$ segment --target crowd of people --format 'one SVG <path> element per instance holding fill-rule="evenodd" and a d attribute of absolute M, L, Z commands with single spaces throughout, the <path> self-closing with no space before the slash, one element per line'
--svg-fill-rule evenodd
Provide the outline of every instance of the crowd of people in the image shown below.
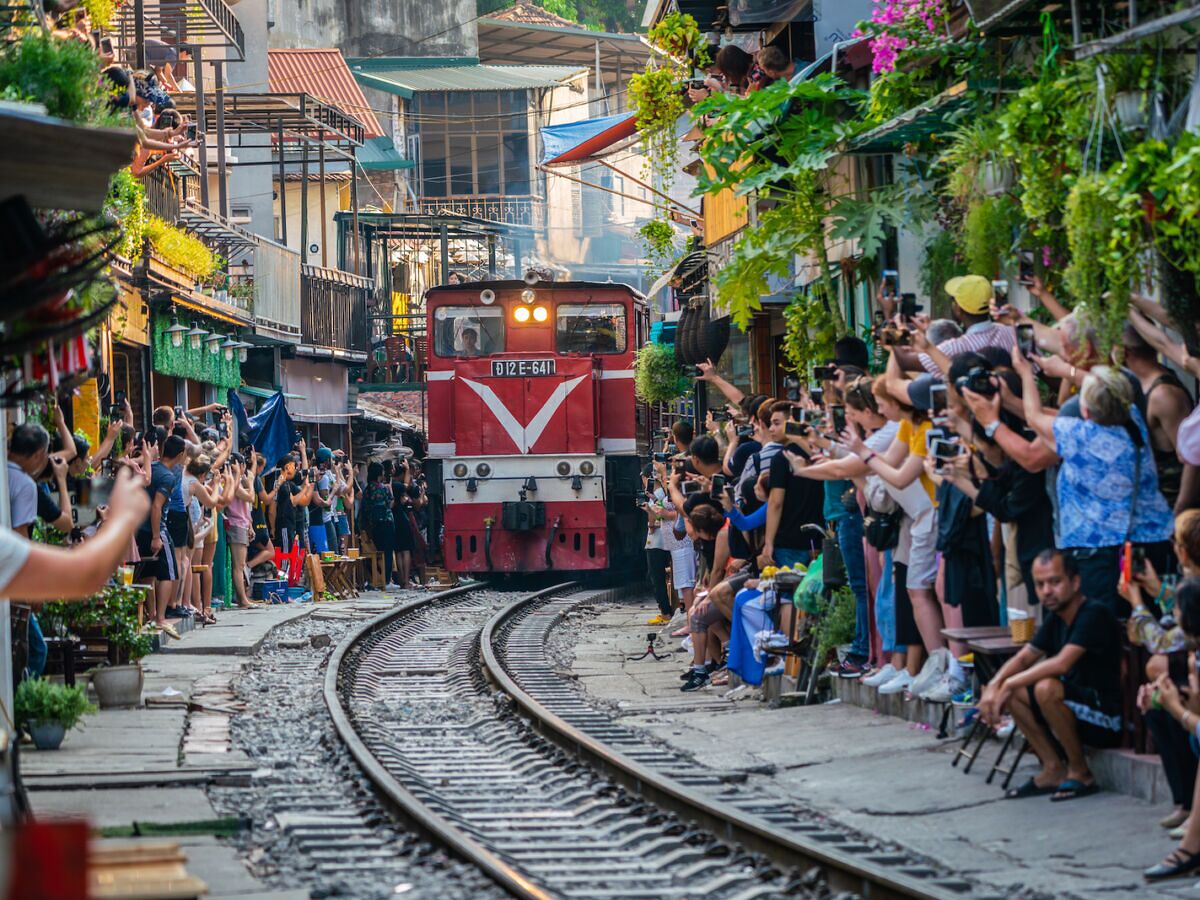
<path fill-rule="evenodd" d="M 1081 798 L 1099 790 L 1084 751 L 1127 744 L 1132 730 L 1122 692 L 1123 641 L 1142 646 L 1149 659 L 1138 705 L 1164 764 L 1177 809 L 1162 822 L 1182 843 L 1146 876 L 1160 878 L 1200 870 L 1200 815 L 1191 817 L 1200 733 L 1200 689 L 1192 646 L 1200 621 L 1200 580 L 1200 418 L 1184 380 L 1200 376 L 1200 364 L 1174 334 L 1161 305 L 1135 296 L 1118 345 L 1110 346 L 1034 278 L 1028 286 L 1053 321 L 1045 325 L 997 299 L 990 280 L 969 274 L 946 283 L 953 318 L 929 321 L 910 300 L 880 292 L 883 320 L 875 327 L 876 360 L 864 340 L 848 336 L 836 341 L 834 356 L 781 399 L 746 395 L 705 364 L 698 377 L 723 395 L 727 409 L 708 414 L 703 435 L 679 421 L 644 474 L 648 531 L 646 556 L 660 611 L 651 624 L 672 627 L 693 655 L 681 688 L 691 692 L 725 680 L 730 669 L 754 685 L 763 677 L 743 648 L 742 603 L 762 603 L 759 584 L 781 566 L 802 569 L 836 546 L 855 605 L 854 636 L 828 665 L 831 677 L 860 679 L 880 693 L 975 705 L 984 721 L 998 729 L 1016 727 L 1039 760 L 1040 770 L 1006 795 L 1015 800 L 1044 795 L 1056 803 Z M 967 646 L 944 635 L 964 627 L 998 625 L 1011 618 L 1033 618 L 1036 633 L 974 696 Z M 771 628 L 788 632 L 786 617 Z"/>

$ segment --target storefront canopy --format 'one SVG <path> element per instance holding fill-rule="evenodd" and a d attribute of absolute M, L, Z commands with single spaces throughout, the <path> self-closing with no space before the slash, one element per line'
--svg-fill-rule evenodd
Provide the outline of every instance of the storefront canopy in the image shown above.
<path fill-rule="evenodd" d="M 554 166 L 578 164 L 614 153 L 630 145 L 637 137 L 636 117 L 632 112 L 617 115 L 545 127 L 540 130 L 544 148 L 542 166 Z"/>

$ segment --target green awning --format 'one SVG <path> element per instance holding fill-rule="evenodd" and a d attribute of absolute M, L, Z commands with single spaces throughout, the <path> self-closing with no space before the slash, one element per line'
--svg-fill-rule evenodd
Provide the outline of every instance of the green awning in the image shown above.
<path fill-rule="evenodd" d="M 367 139 L 357 153 L 357 160 L 360 167 L 365 170 L 375 171 L 409 169 L 414 167 L 414 162 L 401 156 L 394 146 L 392 140 L 386 136 L 380 136 L 373 138 Z"/>
<path fill-rule="evenodd" d="M 362 86 L 376 89 L 407 98 L 422 92 L 495 91 L 522 90 L 555 87 L 572 77 L 588 70 L 579 66 L 529 65 L 483 65 L 476 57 L 433 58 L 381 57 L 377 58 L 355 58 L 347 61 L 355 78 Z"/>
<path fill-rule="evenodd" d="M 949 132 L 958 126 L 954 120 L 955 115 L 970 103 L 965 83 L 961 83 L 928 101 L 906 111 L 858 137 L 848 149 L 848 153 L 862 155 L 900 153 L 906 145 L 918 143 L 934 134 Z"/>

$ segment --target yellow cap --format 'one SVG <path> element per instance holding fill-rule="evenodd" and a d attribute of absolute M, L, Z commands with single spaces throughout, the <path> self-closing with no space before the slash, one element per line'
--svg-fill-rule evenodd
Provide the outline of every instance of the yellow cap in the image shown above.
<path fill-rule="evenodd" d="M 944 286 L 946 292 L 951 295 L 961 309 L 968 314 L 979 315 L 987 313 L 993 296 L 993 290 L 992 283 L 987 279 L 977 275 L 968 275 L 953 278 L 946 282 Z"/>

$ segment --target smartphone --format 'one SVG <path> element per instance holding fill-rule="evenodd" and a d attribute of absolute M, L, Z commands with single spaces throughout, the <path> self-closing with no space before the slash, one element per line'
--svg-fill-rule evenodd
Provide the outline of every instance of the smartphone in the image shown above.
<path fill-rule="evenodd" d="M 839 435 L 847 428 L 845 413 L 845 407 L 842 405 L 832 405 L 829 407 L 832 421 L 832 429 L 834 433 Z"/>
<path fill-rule="evenodd" d="M 653 461 L 663 463 L 668 462 L 671 458 L 671 454 L 664 452 L 655 452 L 653 455 Z"/>
<path fill-rule="evenodd" d="M 895 296 L 899 294 L 899 274 L 897 269 L 886 269 L 881 272 L 884 285 L 884 296 Z"/>
<path fill-rule="evenodd" d="M 803 436 L 809 433 L 810 429 L 809 425 L 801 421 L 789 420 L 785 425 L 785 434 L 792 436 Z"/>
<path fill-rule="evenodd" d="M 1016 338 L 1019 349 L 1022 355 L 1028 358 L 1036 356 L 1036 347 L 1035 332 L 1033 324 L 1029 323 L 1016 325 Z"/>
<path fill-rule="evenodd" d="M 937 438 L 932 441 L 929 448 L 931 456 L 938 460 L 947 461 L 955 459 L 961 454 L 963 447 L 962 443 L 945 438 Z"/>
<path fill-rule="evenodd" d="M 99 42 L 99 47 L 101 54 L 108 56 L 115 56 L 114 47 L 111 37 L 102 37 Z"/>
<path fill-rule="evenodd" d="M 177 419 L 182 419 L 184 414 L 182 406 L 174 406 L 174 417 Z"/>
<path fill-rule="evenodd" d="M 186 136 L 189 141 L 194 141 L 197 137 L 197 127 L 196 123 L 189 123 L 186 127 Z"/>
<path fill-rule="evenodd" d="M 823 403 L 823 388 L 818 386 L 809 388 L 809 396 L 815 404 L 820 405 Z"/>
<path fill-rule="evenodd" d="M 711 477 L 711 492 L 714 497 L 718 496 L 724 491 L 725 483 L 725 476 L 721 474 L 717 474 Z"/>
<path fill-rule="evenodd" d="M 1021 284 L 1026 285 L 1031 284 L 1035 275 L 1035 266 L 1032 252 L 1028 251 L 1021 251 L 1019 255 L 1019 272 L 1018 279 Z"/>
<path fill-rule="evenodd" d="M 807 422 L 809 411 L 803 407 L 797 405 L 793 405 L 790 410 L 791 420 L 797 422 Z"/>
<path fill-rule="evenodd" d="M 943 383 L 935 383 L 930 386 L 931 410 L 933 417 L 936 418 L 945 414 L 947 407 L 947 386 Z"/>
<path fill-rule="evenodd" d="M 993 293 L 996 305 L 999 307 L 1007 306 L 1009 302 L 1009 282 L 1006 280 L 992 280 Z"/>
<path fill-rule="evenodd" d="M 1145 573 L 1147 557 L 1145 546 L 1134 545 L 1132 548 L 1132 557 L 1130 567 L 1131 575 L 1136 576 Z"/>
<path fill-rule="evenodd" d="M 900 307 L 900 315 L 906 319 L 913 317 L 923 309 L 922 305 L 917 303 L 916 294 L 912 293 L 901 294 Z"/>
<path fill-rule="evenodd" d="M 702 489 L 699 481 L 689 480 L 683 483 L 682 488 L 682 493 L 685 495 L 690 495 L 698 492 Z"/>
<path fill-rule="evenodd" d="M 837 375 L 837 367 L 833 365 L 828 365 L 824 366 L 814 366 L 813 371 L 813 379 L 820 381 L 827 381 L 836 379 Z"/>

